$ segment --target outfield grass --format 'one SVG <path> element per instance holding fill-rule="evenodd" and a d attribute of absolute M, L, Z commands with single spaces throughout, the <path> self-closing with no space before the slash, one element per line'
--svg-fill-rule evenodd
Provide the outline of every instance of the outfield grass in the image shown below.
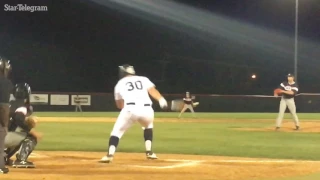
<path fill-rule="evenodd" d="M 198 118 L 215 119 L 274 119 L 277 117 L 277 113 L 197 113 Z M 117 117 L 119 113 L 120 112 L 81 112 L 83 113 L 77 112 L 37 112 L 36 115 L 40 117 Z M 179 113 L 175 112 L 156 112 L 155 115 L 156 118 L 177 118 L 177 117 Z M 314 120 L 319 119 L 320 121 L 320 113 L 299 113 L 298 115 L 300 119 L 312 119 Z M 182 116 L 187 118 L 192 117 L 190 113 L 186 113 Z M 286 114 L 285 118 L 290 118 L 290 114 Z"/>
<path fill-rule="evenodd" d="M 269 127 L 274 125 L 274 118 L 277 114 L 267 113 L 258 113 L 254 114 L 244 113 L 227 114 L 221 113 L 212 114 L 206 113 L 197 113 L 201 118 L 216 119 L 239 119 L 239 122 L 199 123 L 182 123 L 156 122 L 154 133 L 154 150 L 159 153 L 168 153 L 191 154 L 208 155 L 231 156 L 254 157 L 297 159 L 320 160 L 320 146 L 318 133 L 295 133 L 273 132 L 256 132 L 240 131 L 231 129 L 237 127 Z M 39 123 L 38 129 L 45 134 L 44 138 L 37 148 L 38 150 L 95 151 L 106 151 L 109 135 L 114 123 L 88 122 L 66 122 L 62 123 L 54 122 Z M 144 146 L 142 130 L 140 126 L 136 124 L 128 130 L 120 142 L 118 152 L 144 152 Z M 38 116 L 58 116 L 69 117 L 83 116 L 88 117 L 93 116 L 114 117 L 119 113 L 37 113 Z M 318 119 L 320 114 L 299 114 L 301 119 Z M 176 117 L 177 113 L 156 113 L 156 117 Z M 241 119 L 270 119 L 270 121 L 253 121 L 249 123 L 248 121 L 241 121 Z"/>

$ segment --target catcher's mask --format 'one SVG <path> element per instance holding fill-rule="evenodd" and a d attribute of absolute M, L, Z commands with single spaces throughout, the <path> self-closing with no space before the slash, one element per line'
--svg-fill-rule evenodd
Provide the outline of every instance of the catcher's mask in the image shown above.
<path fill-rule="evenodd" d="M 10 62 L 10 61 L 0 57 L 0 75 L 5 77 L 9 77 L 8 76 L 12 69 Z"/>
<path fill-rule="evenodd" d="M 119 66 L 119 78 L 121 79 L 126 76 L 129 75 L 135 75 L 135 71 L 133 66 L 126 64 L 125 65 Z"/>
<path fill-rule="evenodd" d="M 26 83 L 18 83 L 20 84 L 16 84 L 14 90 L 13 94 L 16 99 L 25 99 L 27 104 L 30 103 L 30 98 L 31 90 L 30 86 Z"/>

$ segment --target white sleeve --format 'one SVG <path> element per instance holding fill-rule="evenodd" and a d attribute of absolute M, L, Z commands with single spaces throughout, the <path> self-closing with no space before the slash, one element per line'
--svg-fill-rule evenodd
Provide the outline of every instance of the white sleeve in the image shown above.
<path fill-rule="evenodd" d="M 144 81 L 144 87 L 145 85 L 146 89 L 151 89 L 149 88 L 155 87 L 155 84 L 148 79 L 150 78 L 145 78 Z"/>
<path fill-rule="evenodd" d="M 114 96 L 115 100 L 119 100 L 123 99 L 120 92 L 120 86 L 121 85 L 117 84 L 114 89 Z"/>

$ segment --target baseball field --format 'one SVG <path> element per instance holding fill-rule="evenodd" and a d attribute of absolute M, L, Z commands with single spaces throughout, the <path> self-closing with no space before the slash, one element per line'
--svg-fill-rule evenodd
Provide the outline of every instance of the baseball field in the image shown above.
<path fill-rule="evenodd" d="M 87 112 L 81 113 L 51 112 L 35 113 L 39 118 L 38 131 L 43 132 L 43 138 L 30 158 L 37 166 L 35 169 L 11 169 L 9 174 L 1 176 L 1 179 L 16 180 L 83 180 L 92 179 L 133 180 L 137 179 L 142 180 L 187 179 L 206 180 L 320 180 L 320 114 L 298 114 L 301 121 L 301 131 L 295 131 L 289 115 L 286 116 L 280 131 L 274 131 L 275 118 L 278 114 L 270 113 L 197 113 L 198 119 L 193 119 L 189 113 L 184 114 L 184 119 L 177 119 L 177 113 L 156 113 L 153 150 L 159 156 L 158 160 L 145 160 L 143 133 L 141 127 L 137 124 L 131 127 L 120 141 L 113 163 L 109 164 L 101 164 L 97 161 L 105 155 L 108 147 L 108 138 L 118 113 L 95 113 Z"/>

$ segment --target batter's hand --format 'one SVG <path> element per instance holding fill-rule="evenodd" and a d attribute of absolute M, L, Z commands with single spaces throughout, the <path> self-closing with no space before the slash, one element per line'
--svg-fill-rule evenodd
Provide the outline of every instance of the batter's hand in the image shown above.
<path fill-rule="evenodd" d="M 162 109 L 166 109 L 168 106 L 167 102 L 162 96 L 159 100 L 159 104 Z"/>

